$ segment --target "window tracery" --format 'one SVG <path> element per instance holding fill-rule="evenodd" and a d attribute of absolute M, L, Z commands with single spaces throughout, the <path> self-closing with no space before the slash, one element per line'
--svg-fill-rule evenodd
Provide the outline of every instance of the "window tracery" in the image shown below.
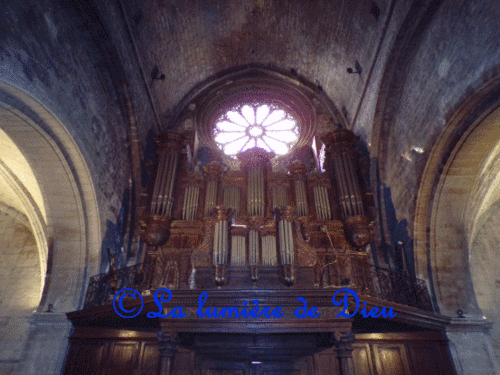
<path fill-rule="evenodd" d="M 233 157 L 246 150 L 257 147 L 280 156 L 288 153 L 298 140 L 299 132 L 297 122 L 293 116 L 281 107 L 273 103 L 252 102 L 252 103 L 239 104 L 232 107 L 217 119 L 214 128 L 214 139 L 219 148 L 227 155 Z"/>

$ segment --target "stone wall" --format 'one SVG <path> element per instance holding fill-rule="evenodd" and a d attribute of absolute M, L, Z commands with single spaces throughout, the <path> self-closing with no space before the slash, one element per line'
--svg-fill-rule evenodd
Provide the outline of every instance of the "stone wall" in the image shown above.
<path fill-rule="evenodd" d="M 129 140 L 127 134 L 127 121 L 121 112 L 109 70 L 113 69 L 104 58 L 94 42 L 93 37 L 87 29 L 78 4 L 67 3 L 63 6 L 56 2 L 44 1 L 33 1 L 20 3 L 10 2 L 2 6 L 0 17 L 1 21 L 0 42 L 0 80 L 18 88 L 33 97 L 52 112 L 65 126 L 76 142 L 86 161 L 94 181 L 102 217 L 116 220 L 123 188 L 127 186 L 130 175 L 130 163 Z"/>

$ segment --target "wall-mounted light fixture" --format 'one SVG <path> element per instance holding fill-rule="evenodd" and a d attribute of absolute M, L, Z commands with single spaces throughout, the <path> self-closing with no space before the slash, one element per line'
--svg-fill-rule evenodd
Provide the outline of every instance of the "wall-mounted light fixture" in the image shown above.
<path fill-rule="evenodd" d="M 155 65 L 152 70 L 151 73 L 151 79 L 154 80 L 159 80 L 164 81 L 165 79 L 165 74 L 161 73 L 160 72 L 158 65 Z"/>
<path fill-rule="evenodd" d="M 362 69 L 358 61 L 356 60 L 354 69 L 352 68 L 347 68 L 347 72 L 350 74 L 357 74 L 361 75 L 362 71 Z"/>

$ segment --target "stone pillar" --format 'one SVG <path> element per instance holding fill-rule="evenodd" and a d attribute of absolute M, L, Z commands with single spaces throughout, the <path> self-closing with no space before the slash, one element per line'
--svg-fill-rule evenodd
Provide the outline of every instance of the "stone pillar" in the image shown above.
<path fill-rule="evenodd" d="M 457 375 L 476 374 L 485 374 L 500 375 L 500 366 L 494 352 L 491 339 L 488 332 L 493 324 L 485 319 L 464 318 L 453 318 L 446 329 L 446 334 L 449 341 L 449 347 Z"/>
<path fill-rule="evenodd" d="M 68 339 L 71 333 L 71 324 L 64 314 L 54 313 L 36 313 L 28 318 L 29 324 L 29 335 L 17 368 L 12 374 L 15 375 L 60 374 L 63 372 L 68 346 Z M 13 334 L 18 334 L 14 330 Z"/>
<path fill-rule="evenodd" d="M 335 346 L 337 355 L 339 362 L 340 375 L 354 375 L 354 369 L 352 351 L 352 343 L 354 340 L 354 335 L 350 332 L 342 334 L 338 332 L 334 334 L 335 340 Z"/>
<path fill-rule="evenodd" d="M 371 231 L 369 227 L 369 221 L 365 213 L 364 202 L 364 197 L 361 187 L 356 158 L 356 152 L 354 146 L 360 138 L 350 131 L 345 129 L 341 129 L 326 134 L 322 139 L 326 146 L 326 162 L 327 170 L 333 184 L 337 187 L 339 195 L 343 218 L 346 226 L 347 234 L 352 244 L 358 249 L 364 248 L 372 241 Z"/>
<path fill-rule="evenodd" d="M 176 348 L 178 343 L 177 340 L 177 333 L 171 332 L 166 333 L 161 331 L 157 335 L 157 339 L 159 343 L 160 361 L 160 368 L 159 375 L 172 375 L 172 370 L 174 357 Z"/>

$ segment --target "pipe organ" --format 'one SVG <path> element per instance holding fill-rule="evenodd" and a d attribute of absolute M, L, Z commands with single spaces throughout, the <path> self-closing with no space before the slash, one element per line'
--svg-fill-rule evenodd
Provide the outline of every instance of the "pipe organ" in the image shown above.
<path fill-rule="evenodd" d="M 188 150 L 193 149 L 193 135 L 169 132 L 158 138 L 157 166 L 148 194 L 143 195 L 140 210 L 141 237 L 148 246 L 141 264 L 93 277 L 90 282 L 84 311 L 68 314 L 76 328 L 69 355 L 78 366 L 66 368 L 66 374 L 96 373 L 93 362 L 75 360 L 81 357 L 79 347 L 89 339 L 88 348 L 96 353 L 111 353 L 102 357 L 100 365 L 108 369 L 99 373 L 120 374 L 130 366 L 131 358 L 147 358 L 139 360 L 146 372 L 173 375 L 188 373 L 207 374 L 250 374 L 241 370 L 257 361 L 276 374 L 289 374 L 300 361 L 315 361 L 315 372 L 304 370 L 301 374 L 331 373 L 340 375 L 371 374 L 367 344 L 353 342 L 355 330 L 363 329 L 359 319 L 338 317 L 343 308 L 332 304 L 332 297 L 337 290 L 354 289 L 369 311 L 374 306 L 394 306 L 398 316 L 383 322 L 388 327 L 401 316 L 399 323 L 442 329 L 436 322 L 425 284 L 405 274 L 370 265 L 365 247 L 372 238 L 362 185 L 359 181 L 354 145 L 357 140 L 350 131 L 341 130 L 327 134 L 323 138 L 326 148 L 326 173 L 299 159 L 289 162 L 287 170 L 273 163 L 273 154 L 257 148 L 246 150 L 238 155 L 239 166 L 229 168 L 217 159 L 195 168 Z M 140 317 L 132 319 L 117 319 L 115 307 L 116 292 L 131 289 L 139 291 L 145 305 Z M 148 311 L 158 311 L 156 296 L 164 288 L 170 289 L 171 297 L 163 307 L 163 315 L 172 306 L 184 306 L 186 315 L 181 319 L 167 315 L 153 319 L 146 318 Z M 235 309 L 253 310 L 257 307 L 279 306 L 284 316 L 248 319 L 232 315 Z M 213 319 L 198 316 L 203 292 L 210 296 L 206 306 L 218 306 L 227 315 Z M 296 313 L 306 309 L 298 297 L 304 297 L 321 312 L 315 319 L 301 319 Z M 436 332 L 430 332 L 424 345 L 434 344 L 432 352 L 444 353 L 445 348 L 436 344 Z M 392 366 L 393 360 L 376 351 L 380 342 L 370 349 L 377 360 Z M 391 352 L 398 347 L 397 359 L 406 358 L 406 350 L 400 342 L 388 344 Z M 134 296 L 124 302 L 124 311 L 134 312 L 138 302 Z M 394 339 L 394 333 L 377 333 L 377 338 Z M 151 337 L 150 343 L 138 343 L 139 337 Z M 204 362 L 206 358 L 221 359 L 227 362 Z M 445 364 L 446 355 L 438 354 L 439 360 Z M 400 366 L 396 373 L 411 373 Z M 156 350 L 153 331 L 158 329 Z M 122 335 L 124 326 L 133 331 Z M 119 354 L 127 344 L 128 354 Z M 410 342 L 407 348 L 419 348 Z M 112 328 L 104 333 L 101 327 Z M 108 340 L 117 336 L 117 343 Z M 103 349 L 111 344 L 114 349 Z"/>
<path fill-rule="evenodd" d="M 326 134 L 322 139 L 326 146 L 326 173 L 309 167 L 301 160 L 295 160 L 288 167 L 288 171 L 274 171 L 271 164 L 274 154 L 258 148 L 248 149 L 237 156 L 240 167 L 231 169 L 215 160 L 200 168 L 195 168 L 186 150 L 193 149 L 193 136 L 169 131 L 158 138 L 157 167 L 152 187 L 141 210 L 142 239 L 149 245 L 146 255 L 146 261 L 159 258 L 161 254 L 179 267 L 188 264 L 187 269 L 179 269 L 179 284 L 186 286 L 194 268 L 202 286 L 225 285 L 229 280 L 246 279 L 254 283 L 269 278 L 275 283 L 291 286 L 299 279 L 315 280 L 315 285 L 321 282 L 322 263 L 318 256 L 325 253 L 339 251 L 350 253 L 363 252 L 371 237 L 368 218 L 365 213 L 362 187 L 359 180 L 354 147 L 357 138 L 345 129 Z M 328 232 L 323 228 L 334 228 Z"/>
<path fill-rule="evenodd" d="M 192 130 L 163 132 L 156 141 L 157 148 L 148 186 L 141 194 L 137 209 L 141 239 L 146 245 L 137 264 L 90 278 L 84 310 L 67 314 L 75 326 L 66 374 L 98 373 L 103 374 L 156 373 L 164 375 L 193 374 L 331 374 L 342 375 L 383 373 L 380 363 L 399 364 L 394 373 L 426 373 L 405 371 L 406 355 L 412 351 L 419 364 L 422 350 L 434 353 L 435 363 L 443 362 L 442 336 L 431 331 L 424 346 L 396 338 L 390 327 L 416 326 L 420 341 L 422 329 L 443 330 L 445 325 L 432 312 L 432 305 L 424 282 L 399 271 L 371 265 L 367 247 L 373 241 L 371 218 L 376 211 L 360 177 L 356 147 L 358 137 L 344 129 L 324 133 L 335 126 L 319 121 L 330 111 L 305 87 L 297 88 L 288 81 L 276 81 L 274 74 L 255 77 L 255 70 L 246 70 L 239 80 L 228 80 L 202 91 L 179 116 L 180 128 Z M 333 294 L 344 289 L 356 291 L 367 310 L 392 307 L 399 313 L 393 318 L 362 319 L 359 313 L 350 319 L 338 315 L 345 308 L 332 303 Z M 228 152 L 250 144 L 271 146 L 273 138 L 276 151 L 291 150 L 282 157 L 258 147 L 247 149 L 234 156 L 223 155 L 219 146 Z M 250 126 L 240 131 L 229 131 L 228 143 L 217 132 L 220 117 L 232 122 L 233 129 L 245 121 Z M 281 308 L 282 316 L 242 316 L 238 312 L 255 310 L 257 306 L 263 309 Z M 297 136 L 294 146 L 271 136 L 273 131 L 286 131 L 290 140 Z M 258 107 L 262 94 L 270 92 L 278 99 Z M 117 317 L 116 300 L 123 311 L 137 313 L 128 319 Z M 307 301 L 307 309 L 317 308 L 320 315 L 303 319 L 306 309 L 303 301 Z M 250 100 L 248 105 L 232 106 L 231 101 L 242 96 Z M 289 111 L 288 116 L 276 130 L 273 122 Z M 159 307 L 157 296 L 166 288 L 170 289 L 170 300 L 164 293 Z M 184 317 L 169 315 L 183 306 Z M 379 339 L 385 335 L 389 342 L 383 350 Z M 376 339 L 367 336 L 363 343 L 363 333 L 377 332 Z M 379 333 L 378 319 L 383 319 L 381 326 L 390 333 Z M 325 150 L 324 165 L 320 166 L 321 153 L 315 150 Z M 230 141 L 240 146 L 227 149 Z M 149 312 L 160 311 L 152 319 Z M 93 361 L 81 361 L 82 355 Z M 230 113 L 240 120 L 231 120 Z M 125 290 L 121 300 L 116 297 Z M 251 131 L 261 135 L 251 137 Z M 350 298 L 349 312 L 354 301 Z"/>

